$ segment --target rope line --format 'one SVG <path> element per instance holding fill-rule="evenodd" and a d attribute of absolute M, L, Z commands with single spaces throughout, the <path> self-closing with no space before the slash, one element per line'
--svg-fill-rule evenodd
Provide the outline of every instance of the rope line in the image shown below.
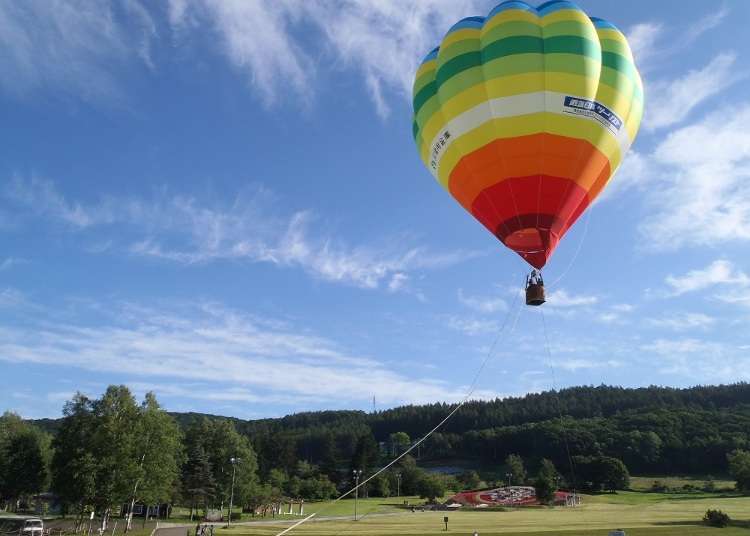
<path fill-rule="evenodd" d="M 575 502 L 577 495 L 576 489 L 577 487 L 577 480 L 575 468 L 575 464 L 572 458 L 564 421 L 561 404 L 556 385 L 556 379 L 548 333 L 546 318 L 543 308 L 540 309 L 542 320 L 546 351 L 548 358 L 548 365 L 551 371 L 552 387 L 552 391 L 556 402 L 562 434 L 567 456 L 572 479 L 573 496 Z"/>
<path fill-rule="evenodd" d="M 575 263 L 581 251 L 586 238 L 588 233 L 589 224 L 591 217 L 591 210 L 586 210 L 586 219 L 584 225 L 584 230 L 573 257 L 565 269 L 553 282 L 547 286 L 551 288 L 557 285 L 568 273 L 571 269 Z"/>
<path fill-rule="evenodd" d="M 520 294 L 516 294 L 512 305 L 509 309 L 500 328 L 495 337 L 493 342 L 488 351 L 475 375 L 468 391 L 461 401 L 436 425 L 421 438 L 402 453 L 382 468 L 361 482 L 332 501 L 330 505 L 321 511 L 329 509 L 339 501 L 353 493 L 373 479 L 394 465 L 420 445 L 454 416 L 468 401 L 473 394 L 476 388 L 480 377 L 491 357 L 499 341 L 501 336 L 507 325 L 514 307 L 518 304 L 515 320 L 512 329 L 515 329 L 521 308 L 519 301 Z M 311 519 L 313 515 L 299 521 L 292 526 L 276 534 L 275 536 L 281 536 L 287 533 Z"/>

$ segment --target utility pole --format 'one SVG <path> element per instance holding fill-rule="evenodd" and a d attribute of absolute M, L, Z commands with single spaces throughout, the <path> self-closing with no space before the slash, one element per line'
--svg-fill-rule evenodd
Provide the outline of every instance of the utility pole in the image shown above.
<path fill-rule="evenodd" d="M 232 466 L 232 476 L 230 497 L 228 518 L 227 519 L 227 529 L 231 524 L 231 519 L 233 503 L 233 498 L 235 479 L 235 474 L 236 464 L 240 462 L 241 458 L 233 457 L 229 459 Z"/>
<path fill-rule="evenodd" d="M 397 474 L 396 472 L 397 482 L 397 497 L 400 497 L 400 490 L 401 476 L 402 476 L 400 472 L 398 472 Z"/>
<path fill-rule="evenodd" d="M 362 474 L 362 470 L 353 469 L 353 473 L 355 480 L 355 501 L 354 520 L 357 521 L 357 516 L 358 496 L 359 480 Z"/>

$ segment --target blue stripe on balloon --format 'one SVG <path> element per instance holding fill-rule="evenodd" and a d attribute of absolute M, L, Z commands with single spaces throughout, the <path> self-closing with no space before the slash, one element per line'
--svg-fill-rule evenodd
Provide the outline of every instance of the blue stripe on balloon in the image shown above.
<path fill-rule="evenodd" d="M 580 10 L 580 8 L 574 3 L 568 0 L 551 0 L 540 5 L 537 9 L 538 13 L 543 16 L 556 11 L 565 9 L 569 9 Z"/>
<path fill-rule="evenodd" d="M 590 17 L 591 20 L 596 28 L 606 28 L 610 29 L 619 30 L 615 25 L 610 22 L 600 18 L 594 17 Z"/>
<path fill-rule="evenodd" d="M 536 13 L 536 8 L 521 0 L 508 0 L 496 6 L 489 14 L 487 18 L 488 19 L 492 18 L 499 13 L 508 10 L 515 9 L 527 11 L 531 12 Z"/>
<path fill-rule="evenodd" d="M 426 62 L 437 58 L 440 46 L 436 47 L 425 56 L 421 63 L 426 63 Z"/>
<path fill-rule="evenodd" d="M 469 17 L 462 19 L 452 26 L 446 35 L 458 30 L 467 28 L 480 29 L 483 25 L 485 18 L 483 17 L 475 16 L 473 17 Z"/>

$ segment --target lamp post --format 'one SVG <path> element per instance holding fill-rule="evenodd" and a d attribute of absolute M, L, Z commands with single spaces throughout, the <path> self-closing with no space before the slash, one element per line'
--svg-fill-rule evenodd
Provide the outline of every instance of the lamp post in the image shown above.
<path fill-rule="evenodd" d="M 362 470 L 353 469 L 353 475 L 355 479 L 355 501 L 354 520 L 357 521 L 357 512 L 358 498 L 358 494 L 359 480 L 362 474 Z"/>
<path fill-rule="evenodd" d="M 402 476 L 400 472 L 398 472 L 397 474 L 396 472 L 397 482 L 397 497 L 400 497 L 400 490 L 401 476 Z"/>
<path fill-rule="evenodd" d="M 233 498 L 235 479 L 235 472 L 237 463 L 241 462 L 241 458 L 233 457 L 229 460 L 232 466 L 232 476 L 230 497 L 228 518 L 227 519 L 227 529 L 231 523 L 231 519 L 233 503 Z"/>
<path fill-rule="evenodd" d="M 511 480 L 513 475 L 511 472 L 507 472 L 505 476 L 507 477 L 508 481 L 508 487 L 511 487 Z"/>

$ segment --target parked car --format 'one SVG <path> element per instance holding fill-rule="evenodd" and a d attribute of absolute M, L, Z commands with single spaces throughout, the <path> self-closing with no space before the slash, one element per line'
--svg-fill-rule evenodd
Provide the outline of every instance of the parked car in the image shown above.
<path fill-rule="evenodd" d="M 43 536 L 44 526 L 42 519 L 34 517 L 10 517 L 6 518 L 0 518 L 0 536 Z"/>

